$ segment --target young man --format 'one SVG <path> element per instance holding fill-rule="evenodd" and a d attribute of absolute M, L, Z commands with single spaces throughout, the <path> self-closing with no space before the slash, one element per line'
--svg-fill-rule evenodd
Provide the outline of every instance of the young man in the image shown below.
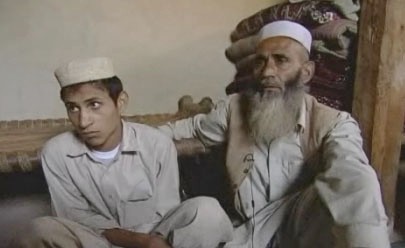
<path fill-rule="evenodd" d="M 305 93 L 305 85 L 312 78 L 314 71 L 314 64 L 309 58 L 312 36 L 306 28 L 296 23 L 288 21 L 276 21 L 263 27 L 258 36 L 254 74 L 256 81 L 251 84 L 248 90 L 231 96 L 227 101 L 220 102 L 212 112 L 206 115 L 201 114 L 191 118 L 164 125 L 159 128 L 173 139 L 197 137 L 207 146 L 223 143 L 227 143 L 226 166 L 231 183 L 236 210 L 240 217 L 234 219 L 234 239 L 224 247 L 249 247 L 314 248 L 351 247 L 388 248 L 387 219 L 382 202 L 378 180 L 362 149 L 362 140 L 357 123 L 348 113 L 337 111 L 319 103 L 312 97 Z"/>
<path fill-rule="evenodd" d="M 114 72 L 111 61 L 107 58 L 92 58 L 72 61 L 56 70 L 55 75 L 61 87 L 61 97 L 74 130 L 58 135 L 47 142 L 42 151 L 42 164 L 51 196 L 53 209 L 57 217 L 43 217 L 33 221 L 29 229 L 20 242 L 21 247 L 91 247 L 149 247 L 153 248 L 168 247 L 200 247 L 211 248 L 231 239 L 232 229 L 230 221 L 216 200 L 206 197 L 193 198 L 180 204 L 179 191 L 179 177 L 176 151 L 173 142 L 154 128 L 139 124 L 125 122 L 121 118 L 121 114 L 128 101 L 128 95 L 122 88 L 121 82 Z"/>

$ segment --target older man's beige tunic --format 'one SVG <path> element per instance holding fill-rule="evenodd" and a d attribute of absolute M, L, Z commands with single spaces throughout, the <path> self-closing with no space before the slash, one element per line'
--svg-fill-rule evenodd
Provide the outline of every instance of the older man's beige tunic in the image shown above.
<path fill-rule="evenodd" d="M 317 176 L 307 191 L 321 199 L 323 208 L 327 209 L 325 216 L 331 216 L 331 225 L 343 228 L 342 239 L 346 237 L 345 245 L 340 247 L 371 247 L 380 248 L 389 247 L 386 224 L 387 220 L 382 203 L 379 185 L 376 176 L 367 159 L 362 149 L 362 141 L 359 128 L 355 120 L 347 113 L 341 112 L 337 115 L 336 123 L 322 139 L 322 165 L 324 169 Z M 304 163 L 305 151 L 306 147 L 301 142 L 300 135 L 305 129 L 309 129 L 306 119 L 313 109 L 306 103 L 314 101 L 308 95 L 302 106 L 298 120 L 296 131 L 286 136 L 275 140 L 269 144 L 255 144 L 251 156 L 247 156 L 243 159 L 252 161 L 253 167 L 245 170 L 246 176 L 237 186 L 235 193 L 235 207 L 245 220 L 243 224 L 235 227 L 233 241 L 228 243 L 225 247 L 252 247 L 261 248 L 266 246 L 274 236 L 285 217 L 293 213 L 289 209 L 297 202 L 306 207 L 306 211 L 294 211 L 298 218 L 306 218 L 307 212 L 312 207 L 301 201 L 316 202 L 313 197 L 301 197 L 299 193 L 291 194 L 290 187 L 299 179 L 302 172 L 306 170 Z M 207 115 L 201 114 L 194 117 L 158 127 L 164 132 L 174 139 L 197 137 L 207 146 L 228 142 L 234 146 L 232 128 L 230 124 L 232 118 L 231 103 L 239 95 L 233 95 L 226 101 L 219 102 L 213 111 Z M 293 247 L 313 247 L 315 239 L 306 239 L 306 244 L 300 244 Z M 232 174 L 236 168 L 229 166 L 227 161 L 227 168 L 232 180 Z M 236 156 L 246 156 L 235 153 L 229 158 L 229 147 L 227 160 Z M 326 247 L 339 246 L 336 242 L 332 241 Z M 299 227 L 311 229 L 311 225 Z M 313 208 L 315 212 L 320 209 Z M 290 238 L 295 239 L 291 234 Z"/>

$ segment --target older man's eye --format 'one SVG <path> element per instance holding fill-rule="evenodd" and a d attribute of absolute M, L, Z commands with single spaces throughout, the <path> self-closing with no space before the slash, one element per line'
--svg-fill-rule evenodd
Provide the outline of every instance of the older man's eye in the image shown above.
<path fill-rule="evenodd" d="M 287 63 L 289 60 L 286 56 L 282 55 L 274 55 L 274 60 L 275 58 L 276 63 L 282 64 L 283 63 Z"/>
<path fill-rule="evenodd" d="M 254 62 L 254 69 L 261 69 L 265 66 L 266 62 L 266 60 L 262 58 L 256 58 Z"/>

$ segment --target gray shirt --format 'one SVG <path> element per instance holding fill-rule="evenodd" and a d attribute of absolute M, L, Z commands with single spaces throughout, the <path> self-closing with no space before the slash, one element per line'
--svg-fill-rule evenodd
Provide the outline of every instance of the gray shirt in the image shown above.
<path fill-rule="evenodd" d="M 106 165 L 93 159 L 90 150 L 71 132 L 66 132 L 53 138 L 47 142 L 42 151 L 42 163 L 51 196 L 53 208 L 57 216 L 69 219 L 89 227 L 99 233 L 106 229 L 115 228 L 122 228 L 139 232 L 149 232 L 163 217 L 168 211 L 180 203 L 179 190 L 179 179 L 177 159 L 177 154 L 173 141 L 153 128 L 140 124 L 123 122 L 123 138 L 119 152 L 115 159 Z"/>
<path fill-rule="evenodd" d="M 303 160 L 298 133 L 292 133 L 292 134 L 274 141 L 272 144 L 257 144 L 254 148 L 254 166 L 252 170 L 239 187 L 237 196 L 238 202 L 245 215 L 249 218 L 253 216 L 253 211 L 257 212 L 270 203 L 279 200 L 284 196 L 289 185 L 290 185 L 301 168 Z M 198 137 L 206 146 L 218 144 L 225 142 L 229 120 L 229 99 L 225 101 L 220 101 L 212 112 L 207 115 L 201 114 L 191 118 L 160 126 L 159 129 L 175 140 L 185 138 Z M 305 126 L 305 110 L 304 106 L 300 112 L 299 125 L 301 127 Z M 254 209 L 251 201 L 254 201 Z"/>
<path fill-rule="evenodd" d="M 348 113 L 341 112 L 338 117 L 338 122 L 324 139 L 323 152 L 323 165 L 326 170 L 314 183 L 320 194 L 325 197 L 324 201 L 339 225 L 350 226 L 354 223 L 360 223 L 366 219 L 371 229 L 375 226 L 385 226 L 387 219 L 381 199 L 379 187 L 375 173 L 362 149 L 362 140 L 357 123 Z M 297 123 L 296 131 L 288 135 L 275 140 L 270 144 L 256 144 L 254 151 L 254 167 L 252 172 L 247 176 L 238 189 L 236 201 L 247 217 L 253 216 L 252 200 L 254 200 L 255 213 L 269 205 L 288 196 L 288 189 L 299 177 L 304 165 L 304 150 L 300 141 L 299 134 L 305 129 L 306 107 L 305 102 L 303 102 Z M 209 114 L 200 114 L 192 118 L 182 120 L 159 127 L 160 130 L 175 140 L 194 137 L 198 138 L 207 146 L 223 143 L 227 139 L 230 116 L 230 97 L 225 101 L 220 101 Z M 356 193 L 352 189 L 357 189 L 358 183 L 356 179 L 360 174 L 375 180 L 373 191 L 374 196 L 372 202 L 360 193 Z M 373 212 L 364 212 L 371 209 Z"/>

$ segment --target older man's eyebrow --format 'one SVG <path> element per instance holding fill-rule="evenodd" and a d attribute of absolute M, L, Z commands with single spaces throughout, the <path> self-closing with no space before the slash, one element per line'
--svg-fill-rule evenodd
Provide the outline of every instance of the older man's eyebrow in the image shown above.
<path fill-rule="evenodd" d="M 260 53 L 255 55 L 257 56 L 255 58 L 258 60 L 267 60 L 269 58 L 269 54 L 266 54 Z"/>
<path fill-rule="evenodd" d="M 272 54 L 272 58 L 273 57 L 277 59 L 288 59 L 288 56 L 284 55 L 286 54 L 280 53 L 276 53 Z"/>

